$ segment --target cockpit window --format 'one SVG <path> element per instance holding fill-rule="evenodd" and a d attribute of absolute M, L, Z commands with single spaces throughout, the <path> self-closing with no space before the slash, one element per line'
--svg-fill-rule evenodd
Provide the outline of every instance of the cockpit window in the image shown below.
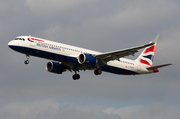
<path fill-rule="evenodd" d="M 23 38 L 17 38 L 14 40 L 20 40 L 25 41 L 25 39 Z"/>

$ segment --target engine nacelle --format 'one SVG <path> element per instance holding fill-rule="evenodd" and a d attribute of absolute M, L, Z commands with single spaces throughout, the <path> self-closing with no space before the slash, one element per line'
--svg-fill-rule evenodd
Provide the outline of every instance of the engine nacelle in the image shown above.
<path fill-rule="evenodd" d="M 62 64 L 55 62 L 48 62 L 46 65 L 46 70 L 53 73 L 62 74 L 63 71 L 65 71 L 64 66 Z"/>
<path fill-rule="evenodd" d="M 78 57 L 78 63 L 81 64 L 85 64 L 94 65 L 98 62 L 97 61 L 96 57 L 93 56 L 89 54 L 80 54 Z"/>

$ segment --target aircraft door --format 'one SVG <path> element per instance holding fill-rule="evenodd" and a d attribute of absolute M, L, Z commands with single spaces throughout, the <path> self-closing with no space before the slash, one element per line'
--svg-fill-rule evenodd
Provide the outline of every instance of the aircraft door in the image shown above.
<path fill-rule="evenodd" d="M 35 46 L 35 42 L 37 41 L 32 40 L 30 36 L 29 36 L 28 40 L 30 41 L 30 46 L 36 47 Z"/>
<path fill-rule="evenodd" d="M 31 42 L 30 41 L 30 45 L 34 47 L 35 47 L 35 41 Z"/>

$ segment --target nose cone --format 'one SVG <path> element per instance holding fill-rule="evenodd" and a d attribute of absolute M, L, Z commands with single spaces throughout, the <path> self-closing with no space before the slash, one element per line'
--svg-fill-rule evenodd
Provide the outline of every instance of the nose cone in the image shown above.
<path fill-rule="evenodd" d="M 12 44 L 12 41 L 11 40 L 8 44 L 9 48 Z"/>
<path fill-rule="evenodd" d="M 9 42 L 8 45 L 11 49 L 15 49 L 13 48 L 19 45 L 18 44 L 17 41 L 12 40 L 12 41 Z"/>

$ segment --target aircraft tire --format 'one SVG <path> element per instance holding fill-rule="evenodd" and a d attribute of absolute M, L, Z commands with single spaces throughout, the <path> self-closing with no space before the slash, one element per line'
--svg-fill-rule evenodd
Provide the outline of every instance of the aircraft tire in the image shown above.
<path fill-rule="evenodd" d="M 102 74 L 102 70 L 98 69 L 97 68 L 94 72 L 95 75 L 98 75 Z"/>
<path fill-rule="evenodd" d="M 25 64 L 29 64 L 29 60 L 25 60 L 24 62 Z"/>
<path fill-rule="evenodd" d="M 74 80 L 76 80 L 80 79 L 80 75 L 78 74 L 74 74 L 73 77 Z"/>

